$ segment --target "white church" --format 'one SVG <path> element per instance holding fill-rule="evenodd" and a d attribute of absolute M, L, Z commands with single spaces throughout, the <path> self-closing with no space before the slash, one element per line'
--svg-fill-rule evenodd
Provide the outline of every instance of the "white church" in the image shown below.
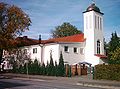
<path fill-rule="evenodd" d="M 49 39 L 47 40 L 43 40 L 40 42 L 37 41 L 39 40 L 35 40 L 33 39 L 27 38 L 27 36 L 17 38 L 20 40 L 23 40 L 27 42 L 27 44 L 23 47 L 20 48 L 24 50 L 25 50 L 31 59 L 36 59 L 41 63 L 45 62 L 43 63 L 47 64 L 47 60 L 49 63 L 50 59 L 50 54 L 52 54 L 52 56 L 54 63 L 56 60 L 58 64 L 59 60 L 59 58 L 61 51 L 63 55 L 64 62 L 71 65 L 77 64 L 81 62 L 84 62 L 92 64 L 92 66 L 94 66 L 98 64 L 102 64 L 105 63 L 106 57 L 104 49 L 104 44 L 103 27 L 103 15 L 104 15 L 97 6 L 93 3 L 83 12 L 84 22 L 84 35 L 83 33 L 65 37 Z"/>

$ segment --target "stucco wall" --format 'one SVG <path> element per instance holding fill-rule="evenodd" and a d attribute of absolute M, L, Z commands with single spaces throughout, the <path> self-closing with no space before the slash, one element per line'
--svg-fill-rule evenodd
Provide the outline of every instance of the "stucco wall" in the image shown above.
<path fill-rule="evenodd" d="M 44 49 L 43 57 L 44 63 L 47 64 L 47 61 L 50 62 L 50 52 L 51 52 L 54 64 L 56 60 L 57 64 L 59 61 L 59 44 L 53 43 L 48 44 L 44 45 L 43 51 Z"/>
<path fill-rule="evenodd" d="M 80 48 L 84 48 L 84 43 L 61 43 L 60 46 L 60 51 L 62 51 L 63 57 L 64 58 L 64 62 L 67 62 L 69 64 L 74 64 L 84 61 L 84 54 L 81 54 L 80 52 Z M 65 52 L 64 50 L 64 46 L 68 46 L 69 52 Z M 74 53 L 74 48 L 75 46 L 78 50 L 78 52 L 76 53 Z"/>

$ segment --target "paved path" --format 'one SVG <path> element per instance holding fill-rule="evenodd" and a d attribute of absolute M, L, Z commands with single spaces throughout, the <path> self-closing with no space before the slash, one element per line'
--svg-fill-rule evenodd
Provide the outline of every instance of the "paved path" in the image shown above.
<path fill-rule="evenodd" d="M 18 78 L 25 79 L 29 79 L 37 81 L 41 80 L 40 81 L 44 80 L 42 81 L 46 80 L 44 81 L 49 81 L 58 82 L 59 80 L 59 83 L 71 84 L 83 86 L 96 87 L 102 88 L 115 89 L 120 89 L 120 82 L 116 81 L 112 81 L 102 80 L 94 80 L 92 79 L 92 75 L 85 76 L 81 76 L 77 77 L 79 76 L 73 77 L 59 77 L 47 76 L 35 75 L 31 75 L 27 76 L 26 74 L 3 74 L 4 76 Z"/>
<path fill-rule="evenodd" d="M 89 87 L 77 85 L 75 84 L 70 84 L 57 80 L 55 81 L 51 80 L 47 80 L 35 79 L 21 78 L 12 78 L 10 79 L 0 79 L 0 89 L 101 89 L 99 88 Z"/>

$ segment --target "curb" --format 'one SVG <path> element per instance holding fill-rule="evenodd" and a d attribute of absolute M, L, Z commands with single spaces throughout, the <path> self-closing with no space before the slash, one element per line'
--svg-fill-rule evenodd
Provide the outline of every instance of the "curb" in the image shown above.
<path fill-rule="evenodd" d="M 100 88 L 109 89 L 120 89 L 120 87 L 113 86 L 103 85 L 98 84 L 94 84 L 90 83 L 92 84 L 88 83 L 79 83 L 75 84 L 78 85 L 88 87 Z"/>

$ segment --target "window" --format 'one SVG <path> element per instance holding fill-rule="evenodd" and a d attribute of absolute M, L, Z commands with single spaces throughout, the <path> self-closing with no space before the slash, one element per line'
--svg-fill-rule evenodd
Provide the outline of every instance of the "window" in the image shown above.
<path fill-rule="evenodd" d="M 95 30 L 97 27 L 97 18 L 95 14 Z"/>
<path fill-rule="evenodd" d="M 90 28 L 92 28 L 92 24 L 91 15 L 89 17 L 89 24 Z"/>
<path fill-rule="evenodd" d="M 98 30 L 99 28 L 99 16 L 98 18 Z"/>
<path fill-rule="evenodd" d="M 64 46 L 64 51 L 66 52 L 70 51 L 68 49 L 68 46 Z"/>
<path fill-rule="evenodd" d="M 78 53 L 77 50 L 76 46 L 75 48 L 74 46 L 74 53 Z"/>
<path fill-rule="evenodd" d="M 27 49 L 24 49 L 24 54 L 27 54 Z"/>
<path fill-rule="evenodd" d="M 100 41 L 98 39 L 97 44 L 97 54 L 100 54 Z"/>
<path fill-rule="evenodd" d="M 80 54 L 84 54 L 84 49 L 82 48 L 80 48 Z"/>
<path fill-rule="evenodd" d="M 37 48 L 33 48 L 33 54 L 36 53 L 37 53 Z"/>
<path fill-rule="evenodd" d="M 100 17 L 100 30 L 102 30 L 102 19 Z"/>

